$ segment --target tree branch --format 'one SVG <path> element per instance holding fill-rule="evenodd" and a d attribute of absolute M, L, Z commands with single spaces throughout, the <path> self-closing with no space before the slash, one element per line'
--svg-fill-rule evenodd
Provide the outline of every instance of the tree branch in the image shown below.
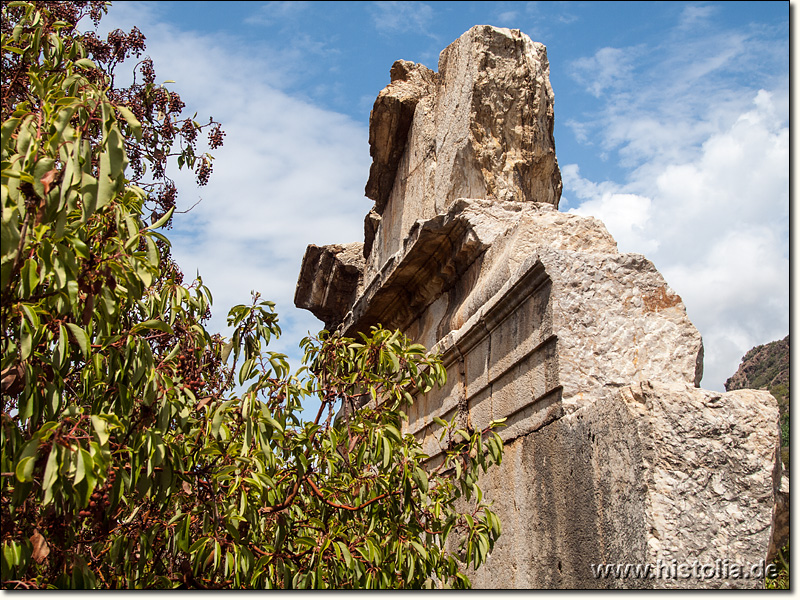
<path fill-rule="evenodd" d="M 317 486 L 313 482 L 310 478 L 305 478 L 305 481 L 309 486 L 312 492 L 321 500 L 326 504 L 334 508 L 352 511 L 359 511 L 378 501 L 388 497 L 401 494 L 401 489 L 393 492 L 387 492 L 369 500 L 356 507 L 336 503 L 328 500 Z"/>

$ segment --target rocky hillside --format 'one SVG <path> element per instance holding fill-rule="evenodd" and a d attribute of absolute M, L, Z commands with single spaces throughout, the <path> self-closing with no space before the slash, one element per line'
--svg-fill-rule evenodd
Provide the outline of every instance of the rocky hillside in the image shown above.
<path fill-rule="evenodd" d="M 782 439 L 782 454 L 785 466 L 788 471 L 789 423 L 789 412 L 790 404 L 789 399 L 790 379 L 789 356 L 789 335 L 784 339 L 755 347 L 745 354 L 736 373 L 725 382 L 726 391 L 749 388 L 769 390 L 777 400 L 780 408 Z"/>

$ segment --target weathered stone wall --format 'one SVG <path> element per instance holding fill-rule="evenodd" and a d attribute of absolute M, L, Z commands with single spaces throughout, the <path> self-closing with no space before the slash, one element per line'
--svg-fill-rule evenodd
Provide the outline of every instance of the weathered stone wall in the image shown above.
<path fill-rule="evenodd" d="M 308 246 L 294 300 L 349 337 L 378 323 L 401 331 L 443 355 L 448 374 L 447 386 L 418 397 L 410 408 L 407 430 L 417 435 L 434 462 L 441 453 L 434 417 L 456 418 L 464 428 L 483 429 L 493 420 L 507 419 L 500 433 L 506 444 L 504 464 L 486 474 L 482 482 L 505 530 L 485 568 L 473 576 L 477 588 L 704 587 L 759 587 L 756 579 L 594 578 L 591 564 L 715 563 L 755 564 L 765 559 L 775 530 L 786 531 L 785 512 L 773 511 L 781 482 L 777 405 L 769 393 L 749 390 L 724 394 L 697 389 L 702 373 L 703 344 L 680 299 L 648 260 L 637 254 L 619 254 L 616 243 L 599 220 L 557 212 L 561 183 L 553 143 L 553 98 L 545 49 L 519 32 L 478 25 L 442 51 L 438 73 L 403 60 L 392 66 L 391 82 L 378 97 L 370 119 L 371 170 L 366 192 L 376 205 L 365 218 L 365 244 Z"/>
<path fill-rule="evenodd" d="M 480 483 L 502 518 L 503 533 L 485 567 L 470 575 L 476 588 L 763 588 L 763 579 L 750 579 L 750 566 L 764 560 L 771 533 L 771 509 L 774 501 L 772 477 L 763 475 L 774 465 L 773 441 L 765 424 L 777 420 L 777 405 L 766 392 L 752 390 L 722 394 L 682 385 L 646 382 L 621 389 L 615 396 L 603 398 L 536 431 L 506 443 L 502 466 L 485 473 Z M 717 561 L 747 566 L 745 578 L 674 578 L 671 565 L 716 565 Z M 653 565 L 653 578 L 596 578 L 592 567 L 607 563 Z M 655 576 L 657 565 L 665 567 Z"/>

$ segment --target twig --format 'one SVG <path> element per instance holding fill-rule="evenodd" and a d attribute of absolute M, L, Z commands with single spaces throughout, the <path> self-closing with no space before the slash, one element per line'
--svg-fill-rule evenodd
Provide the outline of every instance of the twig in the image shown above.
<path fill-rule="evenodd" d="M 336 503 L 328 500 L 310 478 L 305 480 L 314 494 L 326 504 L 334 508 L 352 511 L 358 511 L 363 509 L 373 503 L 388 497 L 400 494 L 402 490 L 397 490 L 393 492 L 387 492 L 369 500 L 356 507 Z"/>

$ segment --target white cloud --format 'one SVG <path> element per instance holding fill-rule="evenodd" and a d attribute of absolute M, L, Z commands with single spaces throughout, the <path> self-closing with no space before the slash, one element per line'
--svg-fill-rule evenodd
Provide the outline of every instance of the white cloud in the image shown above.
<path fill-rule="evenodd" d="M 518 11 L 505 11 L 498 14 L 496 18 L 499 25 L 502 26 L 512 26 L 517 22 L 518 18 Z"/>
<path fill-rule="evenodd" d="M 288 20 L 294 20 L 303 13 L 310 6 L 311 2 L 299 1 L 272 1 L 257 6 L 254 11 L 249 17 L 245 19 L 245 23 L 256 25 L 269 25 L 280 24 Z"/>
<path fill-rule="evenodd" d="M 652 203 L 651 199 L 637 194 L 604 192 L 585 201 L 577 208 L 570 209 L 568 213 L 593 216 L 599 218 L 613 235 L 621 252 L 635 252 L 648 254 L 654 252 L 659 246 L 658 240 L 653 238 L 651 230 L 649 226 Z"/>
<path fill-rule="evenodd" d="M 625 86 L 632 70 L 632 63 L 635 57 L 636 49 L 622 49 L 606 47 L 599 50 L 591 57 L 586 57 L 575 60 L 572 65 L 573 71 L 572 75 L 579 82 L 584 84 L 595 97 L 599 97 L 610 88 L 619 88 Z"/>
<path fill-rule="evenodd" d="M 316 333 L 323 325 L 309 313 L 295 308 L 292 297 L 306 245 L 363 240 L 363 218 L 372 203 L 363 196 L 369 167 L 368 134 L 365 127 L 344 115 L 328 111 L 282 91 L 274 84 L 284 69 L 291 69 L 294 62 L 268 61 L 250 48 L 240 48 L 219 38 L 180 31 L 157 22 L 154 17 L 138 12 L 134 21 L 125 16 L 125 4 L 113 7 L 106 26 L 117 22 L 136 22 L 147 37 L 147 53 L 153 57 L 159 78 L 176 79 L 171 88 L 180 93 L 189 111 L 198 111 L 198 120 L 211 115 L 222 124 L 226 134 L 223 147 L 215 151 L 214 172 L 207 186 L 198 189 L 190 172 L 172 172 L 180 193 L 179 208 L 186 208 L 203 199 L 189 214 L 177 216 L 169 236 L 173 243 L 173 255 L 188 279 L 199 271 L 214 297 L 211 331 L 226 331 L 226 311 L 235 304 L 250 302 L 250 290 L 259 290 L 263 298 L 276 302 L 284 336 L 271 348 L 289 354 L 292 366 L 300 367 L 297 342 L 309 332 Z"/>
<path fill-rule="evenodd" d="M 679 27 L 682 29 L 688 29 L 700 24 L 704 24 L 717 10 L 716 7 L 711 6 L 689 5 L 684 8 L 680 16 L 679 23 Z"/>
<path fill-rule="evenodd" d="M 784 337 L 788 330 L 789 135 L 788 66 L 785 56 L 789 40 L 777 38 L 775 32 L 754 28 L 732 31 L 713 27 L 713 7 L 689 6 L 684 9 L 675 28 L 646 46 L 602 49 L 573 63 L 573 78 L 599 100 L 599 109 L 590 119 L 574 119 L 568 124 L 578 140 L 590 141 L 628 170 L 626 181 L 592 182 L 581 177 L 576 164 L 563 168 L 565 196 L 571 211 L 603 219 L 622 250 L 646 253 L 684 300 L 690 317 L 703 335 L 706 348 L 704 387 L 720 390 L 749 347 Z M 700 26 L 706 27 L 701 37 L 692 33 Z"/>
<path fill-rule="evenodd" d="M 742 106 L 738 115 L 730 115 L 730 106 L 723 107 L 724 115 L 717 113 L 712 100 L 704 113 L 688 112 L 678 124 L 644 109 L 625 118 L 611 115 L 605 135 L 624 137 L 629 160 L 638 165 L 627 182 L 592 182 L 581 177 L 576 164 L 563 167 L 565 193 L 584 201 L 569 212 L 590 214 L 603 220 L 623 251 L 641 252 L 653 260 L 673 289 L 682 296 L 690 317 L 703 336 L 706 349 L 704 387 L 720 390 L 749 347 L 785 337 L 789 326 L 789 263 L 788 259 L 789 147 L 787 84 L 771 92 L 738 90 L 749 104 Z M 704 132 L 704 136 L 682 134 L 691 129 Z"/>
<path fill-rule="evenodd" d="M 391 33 L 420 32 L 430 36 L 429 27 L 433 17 L 433 10 L 431 6 L 422 2 L 394 1 L 376 1 L 371 4 L 369 9 L 375 26 L 378 30 Z"/>
<path fill-rule="evenodd" d="M 555 18 L 561 23 L 568 25 L 579 21 L 578 15 L 570 13 L 562 13 Z"/>

